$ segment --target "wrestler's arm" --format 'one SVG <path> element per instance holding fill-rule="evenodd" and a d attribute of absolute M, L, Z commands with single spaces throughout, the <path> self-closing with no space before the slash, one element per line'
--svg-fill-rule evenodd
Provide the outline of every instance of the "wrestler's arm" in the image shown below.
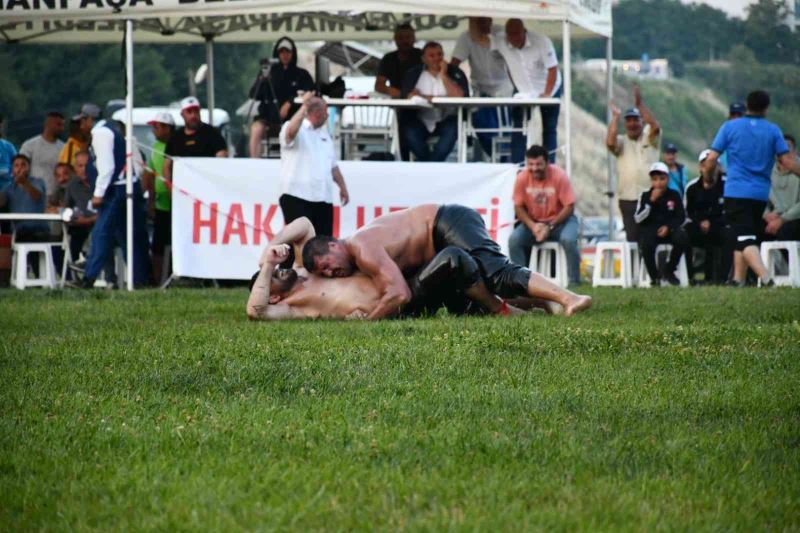
<path fill-rule="evenodd" d="M 301 217 L 288 224 L 279 232 L 275 235 L 270 243 L 271 245 L 284 244 L 289 244 L 293 246 L 295 254 L 295 267 L 302 267 L 302 248 L 306 242 L 315 237 L 315 232 L 312 222 L 306 217 Z M 262 260 L 259 264 L 264 260 L 262 255 Z"/>
<path fill-rule="evenodd" d="M 278 320 L 296 318 L 301 315 L 290 306 L 282 302 L 274 304 L 269 303 L 272 274 L 276 266 L 286 258 L 287 253 L 284 247 L 268 246 L 262 256 L 264 260 L 260 271 L 251 291 L 247 304 L 246 312 L 249 319 L 254 320 Z"/>
<path fill-rule="evenodd" d="M 372 279 L 381 294 L 381 298 L 374 309 L 367 315 L 367 319 L 380 319 L 397 313 L 402 306 L 411 300 L 411 292 L 399 268 L 382 246 L 354 246 L 353 253 L 358 269 Z"/>

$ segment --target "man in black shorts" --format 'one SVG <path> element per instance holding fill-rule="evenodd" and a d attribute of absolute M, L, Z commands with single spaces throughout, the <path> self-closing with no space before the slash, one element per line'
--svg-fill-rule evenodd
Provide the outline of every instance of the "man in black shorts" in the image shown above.
<path fill-rule="evenodd" d="M 378 218 L 358 231 L 351 237 L 342 240 L 321 236 L 310 240 L 303 247 L 303 265 L 310 271 L 326 277 L 348 277 L 358 270 L 371 278 L 382 293 L 380 303 L 367 318 L 376 319 L 394 314 L 412 299 L 412 292 L 403 276 L 412 275 L 432 260 L 436 254 L 448 247 L 454 247 L 467 253 L 477 263 L 488 290 L 504 298 L 512 298 L 522 296 L 554 302 L 562 305 L 567 316 L 591 307 L 592 298 L 573 293 L 552 283 L 542 276 L 513 263 L 502 253 L 498 244 L 490 238 L 482 218 L 475 210 L 462 206 L 428 204 L 395 212 Z"/>
<path fill-rule="evenodd" d="M 743 117 L 727 121 L 722 126 L 716 136 L 707 159 L 712 166 L 722 153 L 727 153 L 728 160 L 727 177 L 724 188 L 724 214 L 731 243 L 734 250 L 734 270 L 732 284 L 738 286 L 744 285 L 748 266 L 758 276 L 763 285 L 771 284 L 767 270 L 760 257 L 759 244 L 762 238 L 763 224 L 762 220 L 769 194 L 772 170 L 776 157 L 784 167 L 796 175 L 800 175 L 800 164 L 790 156 L 788 147 L 778 126 L 765 119 L 770 102 L 769 95 L 764 91 L 756 90 L 747 95 L 747 114 Z"/>

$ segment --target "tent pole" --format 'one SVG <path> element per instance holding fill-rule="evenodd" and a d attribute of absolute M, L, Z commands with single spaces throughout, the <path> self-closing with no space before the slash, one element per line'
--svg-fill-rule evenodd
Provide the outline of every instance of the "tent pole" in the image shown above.
<path fill-rule="evenodd" d="M 125 40 L 126 56 L 126 79 L 127 85 L 126 106 L 126 176 L 126 282 L 128 291 L 133 291 L 133 275 L 134 269 L 133 244 L 133 185 L 134 163 L 135 159 L 133 155 L 135 150 L 134 141 L 133 114 L 133 94 L 134 88 L 133 65 L 133 22 L 129 18 L 126 22 L 126 36 Z"/>
<path fill-rule="evenodd" d="M 613 183 L 614 163 L 613 155 L 607 151 L 607 190 L 606 194 L 608 198 L 608 223 L 609 233 L 608 237 L 609 241 L 613 241 L 615 237 L 614 224 L 614 199 L 615 195 Z M 612 38 L 610 35 L 606 41 L 606 77 L 607 125 L 609 125 L 613 119 L 611 109 L 611 104 L 613 97 L 613 43 Z"/>
<path fill-rule="evenodd" d="M 207 83 L 207 102 L 209 113 L 209 124 L 214 125 L 214 119 L 213 115 L 215 106 L 214 68 L 214 53 L 213 34 L 205 34 L 206 46 L 206 53 L 207 75 L 206 79 Z"/>
<path fill-rule="evenodd" d="M 569 19 L 563 20 L 563 54 L 564 62 L 563 85 L 563 101 L 565 104 L 565 130 L 566 140 L 564 145 L 566 153 L 566 170 L 568 177 L 572 178 L 571 125 L 572 92 L 571 81 L 571 29 Z"/>

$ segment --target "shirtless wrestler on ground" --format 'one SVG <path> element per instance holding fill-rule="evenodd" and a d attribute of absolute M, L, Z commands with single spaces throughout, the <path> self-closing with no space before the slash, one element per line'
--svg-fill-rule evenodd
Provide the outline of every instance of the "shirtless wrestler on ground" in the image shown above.
<path fill-rule="evenodd" d="M 247 305 L 247 316 L 252 319 L 277 320 L 295 318 L 366 318 L 379 303 L 381 294 L 372 279 L 360 272 L 345 278 L 331 279 L 309 274 L 300 263 L 302 245 L 315 236 L 313 226 L 304 216 L 287 225 L 264 250 Z M 519 314 L 519 309 L 504 306 L 502 300 L 489 292 L 481 278 L 477 263 L 462 250 L 451 247 L 440 252 L 423 268 L 408 280 L 413 289 L 414 300 L 403 307 L 403 314 L 414 315 L 433 310 L 443 305 L 454 312 L 464 312 L 468 309 L 500 314 Z M 278 268 L 289 256 L 290 244 L 295 248 L 295 264 L 293 269 Z M 518 301 L 525 308 L 542 307 L 550 313 L 553 309 L 533 301 Z"/>

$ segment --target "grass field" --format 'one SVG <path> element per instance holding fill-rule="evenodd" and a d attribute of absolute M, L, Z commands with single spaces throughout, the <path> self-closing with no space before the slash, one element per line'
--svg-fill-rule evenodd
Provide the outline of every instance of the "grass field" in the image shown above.
<path fill-rule="evenodd" d="M 799 530 L 800 516 L 800 290 L 699 288 L 695 289 L 595 290 L 596 308 L 572 319 L 536 315 L 517 319 L 447 317 L 377 323 L 330 322 L 250 323 L 244 317 L 246 294 L 241 290 L 173 290 L 163 293 L 0 291 L 0 530 L 396 530 Z"/>

